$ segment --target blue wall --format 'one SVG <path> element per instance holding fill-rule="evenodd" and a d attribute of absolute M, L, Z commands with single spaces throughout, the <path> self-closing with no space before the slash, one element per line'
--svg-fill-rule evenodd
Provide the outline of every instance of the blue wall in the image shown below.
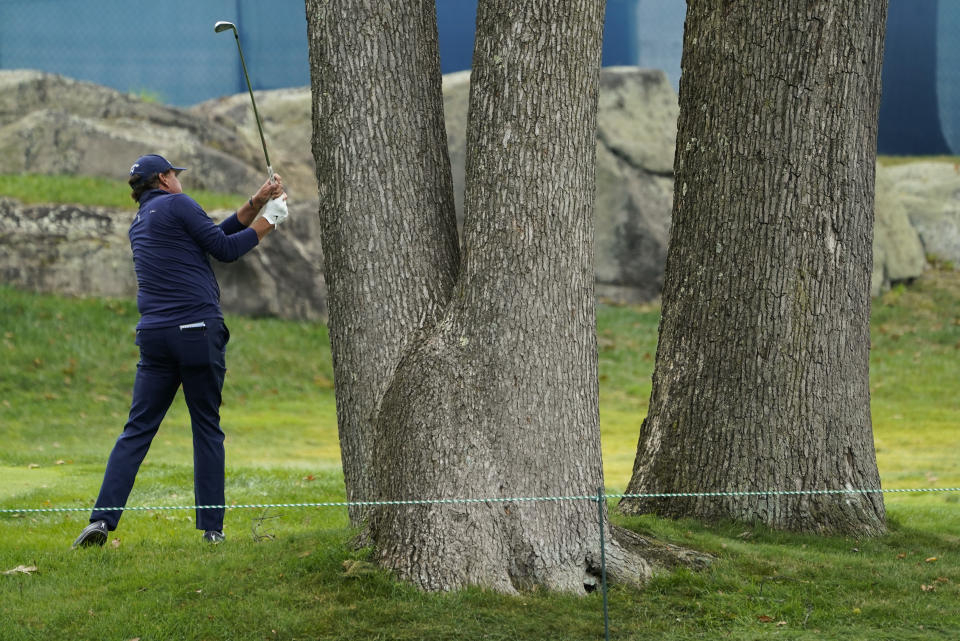
<path fill-rule="evenodd" d="M 234 39 L 230 33 L 214 34 L 212 25 L 218 20 L 234 21 L 241 29 L 241 39 L 255 88 L 271 88 L 309 84 L 304 5 L 302 1 L 280 0 L 268 3 L 255 0 L 163 0 L 159 2 L 135 2 L 128 0 L 98 0 L 91 2 L 52 0 L 0 0 L 0 69 L 39 69 L 132 92 L 146 91 L 171 104 L 185 105 L 245 90 Z"/>
<path fill-rule="evenodd" d="M 878 147 L 881 153 L 902 154 L 941 154 L 950 153 L 942 134 L 935 78 L 937 63 L 937 26 L 938 0 L 893 0 L 889 6 L 885 56 L 882 74 L 883 94 L 880 110 L 880 126 L 878 134 Z"/>
<path fill-rule="evenodd" d="M 170 104 L 187 105 L 246 90 L 234 40 L 229 32 L 214 34 L 213 25 L 218 19 L 237 23 L 250 75 L 255 90 L 309 85 L 309 73 L 304 0 L 163 0 L 159 2 L 137 2 L 129 0 L 98 0 L 84 3 L 66 0 L 0 0 L 0 69 L 32 68 L 47 71 L 131 92 L 145 91 Z M 437 0 L 437 13 L 443 73 L 467 69 L 471 64 L 477 0 Z M 604 64 L 634 64 L 636 60 L 635 9 L 638 0 L 608 0 L 608 15 L 604 46 Z"/>
<path fill-rule="evenodd" d="M 937 88 L 937 109 L 943 137 L 948 147 L 956 154 L 960 154 L 960 3 L 955 0 L 940 0 L 938 7 L 936 39 L 937 43 L 937 60 L 933 85 Z"/>
<path fill-rule="evenodd" d="M 232 34 L 214 34 L 212 27 L 217 19 L 237 23 L 255 90 L 309 85 L 309 73 L 304 0 L 163 0 L 159 3 L 128 0 L 0 0 L 0 69 L 30 68 L 53 72 L 131 92 L 147 92 L 170 104 L 187 105 L 246 90 Z M 882 154 L 960 154 L 960 0 L 890 0 L 883 76 L 884 94 L 881 102 L 878 147 Z M 674 88 L 678 87 L 686 3 L 682 0 L 608 0 L 603 57 L 604 65 L 637 65 L 665 70 Z M 436 0 L 443 73 L 470 68 L 477 0 Z"/>

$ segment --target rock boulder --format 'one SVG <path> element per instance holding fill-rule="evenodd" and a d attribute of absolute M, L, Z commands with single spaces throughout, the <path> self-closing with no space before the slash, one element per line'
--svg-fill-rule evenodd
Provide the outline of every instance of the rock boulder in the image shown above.
<path fill-rule="evenodd" d="M 0 71 L 0 173 L 82 174 L 125 180 L 129 165 L 142 153 L 155 152 L 190 170 L 182 177 L 186 192 L 197 189 L 251 195 L 267 176 L 259 139 L 250 136 L 257 136 L 254 124 L 151 103 L 102 87 L 36 71 Z M 133 209 L 126 210 L 65 206 L 27 206 L 5 198 L 0 206 L 0 244 L 4 244 L 0 266 L 2 281 L 33 290 L 77 295 L 134 296 L 137 290 L 126 232 Z M 259 247 L 241 261 L 229 264 L 212 263 L 220 281 L 223 309 L 232 312 L 302 319 L 321 319 L 325 314 L 325 290 L 317 215 L 316 181 L 302 159 L 290 173 L 309 175 L 313 188 L 301 188 L 304 198 L 291 200 L 291 217 Z M 308 109 L 305 122 L 298 116 L 300 128 L 310 128 Z M 290 147 L 309 146 L 309 135 Z M 215 220 L 230 212 L 210 212 Z"/>
<path fill-rule="evenodd" d="M 189 183 L 191 188 L 232 193 L 244 193 L 259 186 L 264 178 L 262 152 L 250 146 L 244 136 L 234 127 L 222 125 L 182 109 L 147 102 L 111 89 L 42 72 L 19 71 L 0 71 L 0 173 L 81 174 L 126 180 L 130 164 L 143 153 L 159 153 L 190 170 Z"/>
<path fill-rule="evenodd" d="M 12 199 L 0 198 L 0 242 L 5 248 L 0 254 L 0 281 L 28 290 L 81 296 L 132 297 L 136 295 L 137 285 L 127 233 L 134 211 L 67 205 L 24 205 Z M 325 285 L 320 268 L 322 260 L 317 243 L 311 241 L 319 222 L 314 214 L 316 202 L 291 205 L 291 214 L 278 231 L 268 237 L 263 244 L 239 261 L 227 264 L 210 259 L 221 288 L 221 301 L 225 311 L 242 314 L 316 320 L 325 317 Z M 232 212 L 210 212 L 214 220 L 221 220 Z"/>
<path fill-rule="evenodd" d="M 84 174 L 125 179 L 128 163 L 145 151 L 156 151 L 191 169 L 184 180 L 186 190 L 201 189 L 250 194 L 264 178 L 264 161 L 247 93 L 203 103 L 187 110 L 152 103 L 102 87 L 35 71 L 0 71 L 0 173 Z M 595 257 L 598 296 L 629 302 L 656 299 L 662 286 L 673 196 L 673 161 L 678 111 L 677 98 L 662 72 L 629 67 L 602 69 L 598 116 Z M 256 97 L 275 169 L 284 175 L 292 203 L 290 219 L 250 257 L 230 265 L 216 264 L 226 310 L 251 314 L 272 314 L 293 318 L 319 318 L 326 311 L 312 143 L 310 88 L 257 92 Z M 42 291 L 125 296 L 135 292 L 126 231 L 131 212 L 66 206 L 27 206 L 5 199 L 0 206 L 0 242 L 4 245 L 0 266 L 2 280 Z M 873 294 L 919 275 L 926 265 L 925 254 L 960 264 L 960 169 L 951 163 L 914 163 L 891 168 L 878 167 Z M 469 71 L 444 76 L 444 104 L 458 215 L 462 218 L 469 79 Z"/>
<path fill-rule="evenodd" d="M 871 294 L 876 297 L 890 288 L 891 284 L 901 282 L 909 282 L 922 274 L 926 267 L 924 249 L 917 232 L 911 225 L 904 205 L 902 196 L 890 173 L 878 164 L 876 172 L 875 203 L 875 217 L 873 247 L 873 272 L 871 282 Z"/>
<path fill-rule="evenodd" d="M 911 162 L 882 170 L 894 186 L 896 196 L 901 203 L 912 226 L 916 231 L 926 254 L 939 260 L 951 262 L 955 265 L 960 265 L 960 165 L 950 162 Z"/>

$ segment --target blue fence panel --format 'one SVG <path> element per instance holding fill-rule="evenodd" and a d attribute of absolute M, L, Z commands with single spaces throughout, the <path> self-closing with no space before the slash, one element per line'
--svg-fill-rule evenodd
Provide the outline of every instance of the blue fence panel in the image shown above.
<path fill-rule="evenodd" d="M 174 104 L 189 103 L 196 97 L 235 92 L 236 84 L 223 70 L 234 68 L 236 53 L 216 46 L 212 29 L 213 17 L 224 13 L 236 3 L 232 0 L 209 0 L 192 7 L 186 17 L 180 12 L 176 2 L 144 3 L 121 0 L 101 0 L 95 3 L 64 2 L 60 0 L 8 0 L 0 3 L 0 66 L 5 69 L 29 68 L 51 72 L 132 92 L 146 91 Z"/>
<path fill-rule="evenodd" d="M 476 0 L 437 0 L 437 5 L 436 3 L 441 70 L 443 74 L 469 69 L 472 64 L 472 60 L 477 4 Z"/>
<path fill-rule="evenodd" d="M 936 38 L 937 47 L 936 58 L 936 85 L 938 113 L 944 139 L 952 154 L 960 154 L 960 48 L 957 41 L 960 30 L 960 3 L 953 1 L 939 2 Z"/>
<path fill-rule="evenodd" d="M 261 0 L 238 0 L 234 18 L 223 17 L 207 20 L 206 29 L 213 35 L 213 25 L 216 19 L 229 20 L 237 25 L 252 84 L 255 90 L 305 86 L 310 85 L 308 47 L 305 4 L 303 0 L 274 0 L 268 3 Z M 230 33 L 217 34 L 219 46 L 232 53 L 236 66 L 237 92 L 247 91 L 239 64 L 235 41 Z"/>
<path fill-rule="evenodd" d="M 173 105 L 188 105 L 219 96 L 246 91 L 234 41 L 230 33 L 214 34 L 212 27 L 217 19 L 237 23 L 255 90 L 309 85 L 309 73 L 304 0 L 167 0 L 157 3 L 105 0 L 84 3 L 73 0 L 0 0 L 0 69 L 38 69 L 108 86 L 126 92 L 145 92 Z M 960 0 L 890 0 L 883 73 L 884 95 L 881 103 L 878 147 L 881 153 L 898 154 L 960 153 L 960 20 Z M 679 79 L 686 3 L 681 0 L 608 0 L 603 57 L 604 65 L 635 65 L 663 69 L 676 90 Z M 442 72 L 467 69 L 471 65 L 477 0 L 436 0 Z"/>
<path fill-rule="evenodd" d="M 477 0 L 437 0 L 437 15 L 441 69 L 444 74 L 471 68 L 476 19 Z M 637 63 L 637 22 L 636 9 L 639 0 L 607 0 L 603 50 L 603 65 L 632 65 Z M 678 0 L 681 7 L 685 7 L 683 0 Z"/>
<path fill-rule="evenodd" d="M 936 29 L 938 0 L 891 0 L 888 12 L 885 55 L 882 74 L 883 90 L 879 120 L 878 147 L 881 154 L 939 154 L 949 152 L 942 136 L 936 97 Z"/>
<path fill-rule="evenodd" d="M 636 23 L 637 53 L 634 64 L 647 68 L 664 70 L 675 91 L 678 91 L 681 68 L 683 33 L 686 10 L 686 3 L 682 0 L 638 0 L 634 12 Z"/>

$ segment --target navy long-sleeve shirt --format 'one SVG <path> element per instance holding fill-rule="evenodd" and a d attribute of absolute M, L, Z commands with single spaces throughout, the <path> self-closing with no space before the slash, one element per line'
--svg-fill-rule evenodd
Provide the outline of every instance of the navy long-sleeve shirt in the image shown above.
<path fill-rule="evenodd" d="M 129 235 L 138 283 L 137 301 L 141 319 L 136 328 L 143 329 L 175 326 L 213 318 L 222 318 L 219 287 L 208 259 L 208 254 L 223 262 L 234 261 L 255 247 L 259 241 L 255 230 L 242 226 L 235 213 L 217 226 L 192 198 L 184 194 L 172 194 L 158 189 L 147 192 L 141 197 L 139 210 L 129 229 Z"/>

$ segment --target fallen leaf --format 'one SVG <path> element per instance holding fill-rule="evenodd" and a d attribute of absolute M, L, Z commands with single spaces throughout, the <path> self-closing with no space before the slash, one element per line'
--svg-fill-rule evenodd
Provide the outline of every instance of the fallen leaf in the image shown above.
<path fill-rule="evenodd" d="M 19 565 L 19 566 L 3 572 L 4 575 L 11 575 L 19 573 L 28 574 L 34 573 L 38 571 L 38 568 L 35 566 L 29 566 Z"/>
<path fill-rule="evenodd" d="M 303 478 L 304 481 L 314 481 L 316 477 L 314 475 L 310 474 Z"/>
<path fill-rule="evenodd" d="M 359 560 L 348 559 L 343 562 L 344 574 L 347 577 L 356 577 L 376 572 L 376 566 L 370 562 Z"/>
<path fill-rule="evenodd" d="M 134 638 L 129 639 L 126 641 L 140 641 L 140 637 L 136 637 Z"/>
<path fill-rule="evenodd" d="M 309 551 L 305 551 L 299 554 L 298 555 L 299 558 L 306 558 L 306 557 L 311 555 L 311 551 L 307 550 Z"/>
<path fill-rule="evenodd" d="M 936 583 L 949 583 L 950 581 L 948 578 L 944 577 L 938 577 L 933 581 Z"/>
<path fill-rule="evenodd" d="M 932 592 L 936 590 L 936 586 L 935 585 L 931 585 L 921 584 L 920 589 L 924 592 Z"/>
<path fill-rule="evenodd" d="M 896 558 L 898 559 L 902 559 L 906 558 L 907 555 L 904 553 L 899 553 Z"/>
<path fill-rule="evenodd" d="M 65 461 L 61 459 L 59 460 L 57 460 L 55 464 L 57 465 L 61 465 L 65 464 Z"/>
<path fill-rule="evenodd" d="M 856 607 L 852 609 L 852 612 L 855 614 L 861 614 L 861 609 L 858 607 Z"/>
<path fill-rule="evenodd" d="M 774 621 L 774 618 L 767 615 L 759 615 L 758 617 L 757 615 L 757 620 L 761 622 L 766 623 Z"/>
<path fill-rule="evenodd" d="M 27 465 L 28 469 L 35 469 L 40 467 L 40 465 L 35 463 L 31 463 Z"/>
<path fill-rule="evenodd" d="M 788 625 L 786 621 L 780 621 L 776 624 L 779 628 L 780 627 Z"/>
<path fill-rule="evenodd" d="M 118 538 L 116 538 L 111 541 L 111 546 L 114 548 L 118 548 L 121 544 L 121 540 Z"/>
<path fill-rule="evenodd" d="M 925 562 L 930 563 L 935 562 L 937 561 L 937 557 L 930 557 L 925 559 Z"/>

